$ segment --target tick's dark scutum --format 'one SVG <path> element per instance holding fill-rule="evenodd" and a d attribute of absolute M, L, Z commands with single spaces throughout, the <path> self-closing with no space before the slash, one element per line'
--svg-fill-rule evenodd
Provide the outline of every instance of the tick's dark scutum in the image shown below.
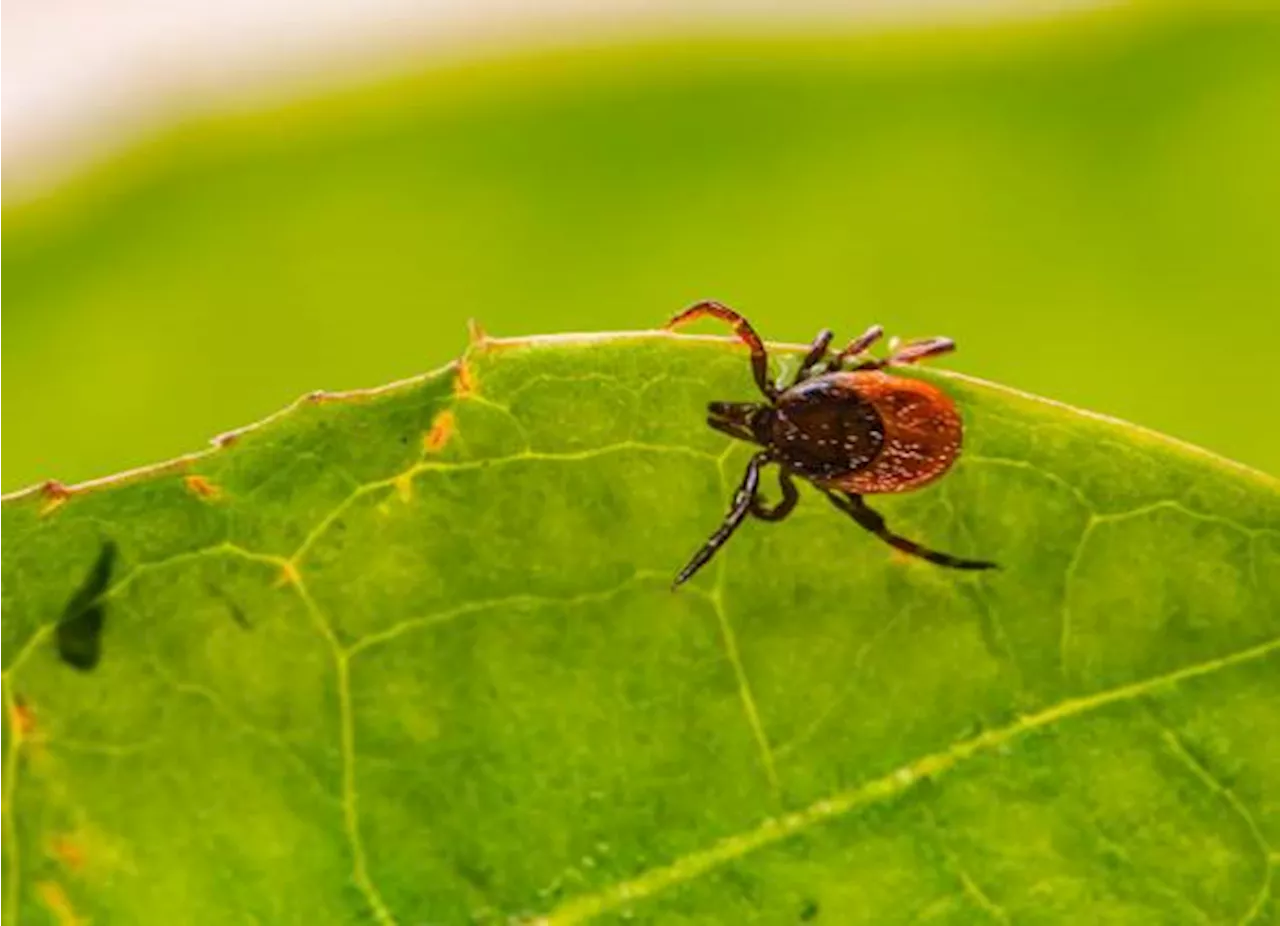
<path fill-rule="evenodd" d="M 773 424 L 773 442 L 780 461 L 798 473 L 810 478 L 828 479 L 859 470 L 876 458 L 885 443 L 885 427 L 877 410 L 845 384 L 830 378 L 818 378 L 788 389 L 777 402 Z"/>

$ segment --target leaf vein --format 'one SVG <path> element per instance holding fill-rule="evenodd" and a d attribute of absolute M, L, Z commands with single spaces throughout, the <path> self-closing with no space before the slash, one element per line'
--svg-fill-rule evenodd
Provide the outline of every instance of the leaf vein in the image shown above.
<path fill-rule="evenodd" d="M 1239 926 L 1248 926 L 1256 920 L 1270 898 L 1274 867 L 1272 863 L 1274 852 L 1254 814 L 1248 809 L 1231 788 L 1217 778 L 1202 761 L 1193 754 L 1179 735 L 1149 711 L 1152 722 L 1161 730 L 1161 738 L 1170 753 L 1189 769 L 1193 776 L 1212 792 L 1222 797 L 1236 814 L 1245 824 L 1262 857 L 1264 869 L 1263 878 L 1252 903 L 1246 910 L 1239 922 Z"/>
<path fill-rule="evenodd" d="M 779 782 L 774 754 L 769 739 L 762 723 L 751 685 L 742 662 L 735 635 L 724 605 L 724 589 L 728 558 L 723 550 L 719 558 L 714 586 L 708 598 L 716 617 L 725 654 L 733 670 L 743 711 L 760 756 L 761 766 L 770 788 L 776 795 L 779 791 Z M 719 479 L 723 492 L 730 494 L 724 466 L 729 451 L 725 450 L 717 460 Z"/>
<path fill-rule="evenodd" d="M 1280 650 L 1280 636 L 1246 649 L 1122 686 L 1064 700 L 1035 713 L 1023 716 L 1005 727 L 992 729 L 901 766 L 897 770 L 836 794 L 780 818 L 768 818 L 753 829 L 724 837 L 718 842 L 595 893 L 577 896 L 534 921 L 538 926 L 564 926 L 579 923 L 679 885 L 758 850 L 865 807 L 894 799 L 923 779 L 939 776 L 969 758 L 994 750 L 1026 734 L 1108 706 L 1133 701 L 1153 691 L 1265 658 Z"/>
<path fill-rule="evenodd" d="M 3 693 L 3 704 L 9 749 L 4 764 L 2 798 L 0 802 L 0 811 L 3 815 L 3 829 L 8 876 L 4 891 L 6 915 L 4 920 L 8 923 L 16 923 L 19 906 L 20 872 L 21 867 L 19 841 L 14 821 L 13 798 L 17 783 L 19 770 L 19 754 L 24 737 L 17 721 L 17 706 L 10 682 L 6 680 L 0 688 Z"/>
<path fill-rule="evenodd" d="M 955 850 L 947 839 L 934 813 L 926 807 L 924 812 L 937 842 L 960 883 L 962 894 L 992 919 L 1004 924 L 1011 923 L 1009 915 L 997 904 L 989 896 L 969 873 Z"/>
<path fill-rule="evenodd" d="M 340 749 L 342 772 L 342 807 L 347 840 L 353 859 L 353 879 L 368 903 L 380 926 L 394 926 L 395 922 L 369 872 L 360 830 L 358 800 L 355 778 L 355 737 L 353 709 L 351 702 L 348 654 L 343 650 L 331 625 L 310 593 L 300 572 L 294 569 L 291 583 L 329 645 L 335 662 L 339 703 Z"/>
<path fill-rule="evenodd" d="M 652 570 L 637 570 L 634 574 L 615 586 L 601 590 L 563 597 L 518 594 L 471 602 L 452 608 L 400 621 L 385 629 L 364 635 L 345 648 L 347 656 L 352 657 L 367 649 L 390 641 L 412 631 L 439 625 L 469 615 L 493 609 L 511 606 L 533 606 L 558 605 L 568 606 L 605 601 L 643 582 L 660 578 L 665 575 Z"/>
<path fill-rule="evenodd" d="M 151 652 L 144 660 L 161 681 L 174 692 L 201 700 L 241 732 L 265 743 L 285 756 L 301 771 L 318 793 L 328 800 L 334 800 L 334 796 L 326 787 L 309 763 L 275 732 L 253 724 L 223 702 L 222 698 L 213 690 L 205 686 L 176 678 Z M 155 743 L 154 738 L 139 745 L 145 746 Z M 62 745 L 67 745 L 65 741 L 55 741 Z"/>
<path fill-rule="evenodd" d="M 507 456 L 448 462 L 433 460 L 419 460 L 404 470 L 389 477 L 362 484 L 317 521 L 288 559 L 296 567 L 338 518 L 353 504 L 364 496 L 376 491 L 394 487 L 405 480 L 413 480 L 424 473 L 437 472 L 445 473 L 474 471 L 526 462 L 579 462 L 626 451 L 682 456 L 705 460 L 715 460 L 715 456 L 704 451 L 678 445 L 653 444 L 629 440 L 580 451 L 556 452 L 543 452 L 527 450 Z"/>

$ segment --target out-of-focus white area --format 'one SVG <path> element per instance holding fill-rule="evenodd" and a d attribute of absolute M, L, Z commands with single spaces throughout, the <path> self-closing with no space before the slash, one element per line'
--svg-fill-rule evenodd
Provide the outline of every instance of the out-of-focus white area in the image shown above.
<path fill-rule="evenodd" d="M 883 26 L 922 23 L 959 23 L 1048 16 L 1103 4 L 1096 0 L 623 0 L 262 0 L 7 0 L 3 6 L 0 121 L 6 200 L 36 191 L 90 160 L 181 113 L 256 103 L 438 61 L 513 48 L 685 30 L 811 29 L 829 24 Z"/>

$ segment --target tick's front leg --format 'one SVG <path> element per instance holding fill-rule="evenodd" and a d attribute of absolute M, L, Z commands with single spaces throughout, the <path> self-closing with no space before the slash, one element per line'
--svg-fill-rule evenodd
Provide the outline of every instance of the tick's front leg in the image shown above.
<path fill-rule="evenodd" d="M 748 347 L 750 351 L 753 376 L 760 391 L 771 401 L 778 395 L 778 389 L 768 380 L 768 355 L 761 339 L 749 322 L 736 311 L 720 303 L 712 301 L 703 301 L 692 306 L 672 318 L 665 327 L 672 329 L 708 315 L 727 322 L 733 326 L 735 333 Z"/>
<path fill-rule="evenodd" d="M 779 485 L 782 495 L 780 501 L 772 507 L 768 507 L 761 499 L 758 494 L 753 498 L 751 506 L 751 513 L 756 517 L 762 520 L 775 522 L 785 519 L 794 509 L 799 500 L 799 492 L 790 473 L 785 468 L 779 468 Z"/>
<path fill-rule="evenodd" d="M 711 559 L 723 544 L 740 525 L 750 511 L 758 489 L 760 467 L 770 459 L 769 453 L 759 453 L 750 460 L 742 481 L 735 493 L 728 513 L 719 527 L 679 573 L 673 583 L 673 590 L 688 580 Z"/>

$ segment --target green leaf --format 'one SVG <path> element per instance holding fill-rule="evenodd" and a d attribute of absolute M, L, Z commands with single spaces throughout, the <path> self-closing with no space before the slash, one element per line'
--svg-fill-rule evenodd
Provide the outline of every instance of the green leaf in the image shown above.
<path fill-rule="evenodd" d="M 1280 490 L 1274 480 L 1145 431 L 963 377 L 921 372 L 957 397 L 967 421 L 966 450 L 954 472 L 930 489 L 875 502 L 897 530 L 949 552 L 998 560 L 996 573 L 957 573 L 899 557 L 805 488 L 800 509 L 784 524 L 747 523 L 706 571 L 673 594 L 670 578 L 717 524 L 749 451 L 703 426 L 705 402 L 753 396 L 743 351 L 720 340 L 650 334 L 478 342 L 459 365 L 385 390 L 308 399 L 206 454 L 68 495 L 49 489 L 10 499 L 3 508 L 5 923 L 498 923 L 545 916 L 544 922 L 1089 923 L 1277 922 L 1272 873 L 1280 855 Z"/>

